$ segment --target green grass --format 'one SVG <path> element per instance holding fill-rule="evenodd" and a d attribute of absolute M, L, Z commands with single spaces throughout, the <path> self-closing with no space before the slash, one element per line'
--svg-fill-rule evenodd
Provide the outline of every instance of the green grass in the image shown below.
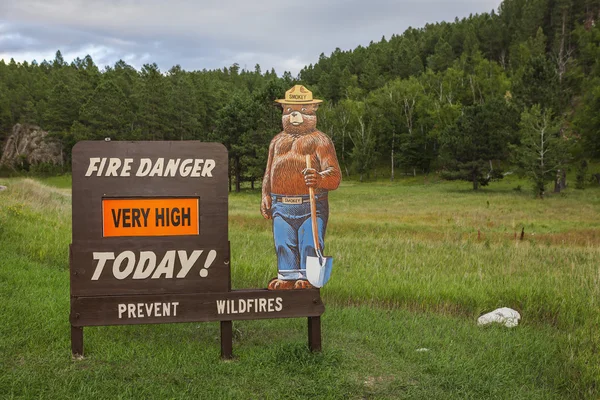
<path fill-rule="evenodd" d="M 322 319 L 324 353 L 312 354 L 306 349 L 306 321 L 302 319 L 234 322 L 234 362 L 219 361 L 219 331 L 217 323 L 180 324 L 85 328 L 86 360 L 71 362 L 69 340 L 68 244 L 70 240 L 70 196 L 67 176 L 46 185 L 31 180 L 13 179 L 0 181 L 10 187 L 0 197 L 0 398 L 316 398 L 499 399 L 598 398 L 600 367 L 598 327 L 600 323 L 600 189 L 591 187 L 584 191 L 570 190 L 542 201 L 532 199 L 530 193 L 511 190 L 524 183 L 513 177 L 473 194 L 465 183 L 445 183 L 422 177 L 404 179 L 397 183 L 346 183 L 330 194 L 331 212 L 326 254 L 334 257 L 334 276 L 322 292 L 327 310 Z M 263 287 L 276 271 L 270 224 L 259 215 L 260 193 L 248 191 L 230 196 L 230 235 L 232 250 L 232 283 L 234 288 Z M 523 314 L 519 328 L 476 327 L 477 316 L 498 306 L 514 307 Z M 515 239 L 525 226 L 525 240 Z"/>
<path fill-rule="evenodd" d="M 38 178 L 38 180 L 49 186 L 65 189 L 70 189 L 72 182 L 70 174 L 65 174 L 63 175 L 49 176 L 41 178 Z"/>

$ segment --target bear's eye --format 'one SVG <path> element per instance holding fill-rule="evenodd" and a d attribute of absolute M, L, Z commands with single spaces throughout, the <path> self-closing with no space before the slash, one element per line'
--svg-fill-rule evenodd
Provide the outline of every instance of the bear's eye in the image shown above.
<path fill-rule="evenodd" d="M 292 111 L 291 108 L 288 107 L 286 111 L 288 112 L 288 113 Z"/>
<path fill-rule="evenodd" d="M 305 111 L 307 110 L 304 106 L 301 111 L 303 112 L 307 112 Z"/>

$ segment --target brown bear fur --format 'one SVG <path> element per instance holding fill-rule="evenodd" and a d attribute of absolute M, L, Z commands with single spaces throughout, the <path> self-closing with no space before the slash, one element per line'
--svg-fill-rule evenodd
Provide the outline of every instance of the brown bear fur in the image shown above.
<path fill-rule="evenodd" d="M 282 121 L 284 130 L 273 138 L 270 145 L 267 166 L 263 180 L 261 212 L 265 218 L 271 218 L 269 213 L 271 206 L 270 193 L 286 195 L 307 195 L 309 191 L 309 185 L 315 187 L 315 193 L 319 193 L 337 188 L 341 180 L 340 170 L 333 144 L 328 136 L 316 129 L 317 118 L 316 113 L 318 105 L 314 104 L 304 105 L 295 105 L 283 104 L 283 112 Z M 311 155 L 311 162 L 313 171 L 306 171 L 306 162 L 305 155 Z M 299 115 L 302 120 L 300 124 L 294 124 L 290 121 L 297 121 Z"/>

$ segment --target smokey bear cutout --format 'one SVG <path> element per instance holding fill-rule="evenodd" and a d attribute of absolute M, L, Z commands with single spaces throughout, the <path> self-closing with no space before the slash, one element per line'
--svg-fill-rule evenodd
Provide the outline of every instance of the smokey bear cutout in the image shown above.
<path fill-rule="evenodd" d="M 278 276 L 269 281 L 268 290 L 308 289 L 313 287 L 308 281 L 306 275 L 306 257 L 315 257 L 316 253 L 313 236 L 309 190 L 313 187 L 316 206 L 316 214 L 319 248 L 324 249 L 324 240 L 329 214 L 328 191 L 337 189 L 341 180 L 341 174 L 334 146 L 330 138 L 316 128 L 317 120 L 316 112 L 322 100 L 313 99 L 311 92 L 303 86 L 297 85 L 286 92 L 285 99 L 275 100 L 283 109 L 282 122 L 284 130 L 274 137 L 270 143 L 268 159 L 262 186 L 261 212 L 264 218 L 273 220 L 273 234 L 278 266 Z M 307 166 L 307 154 L 310 158 L 310 167 Z"/>

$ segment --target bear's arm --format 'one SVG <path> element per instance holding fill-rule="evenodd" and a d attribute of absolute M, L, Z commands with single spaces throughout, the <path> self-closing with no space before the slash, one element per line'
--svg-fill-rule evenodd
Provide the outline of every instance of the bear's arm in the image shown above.
<path fill-rule="evenodd" d="M 322 133 L 319 136 L 319 143 L 316 147 L 316 153 L 321 169 L 319 173 L 321 177 L 317 187 L 328 190 L 333 190 L 337 189 L 341 181 L 341 173 L 337 158 L 336 152 L 333 143 L 329 137 Z"/>
<path fill-rule="evenodd" d="M 264 175 L 262 185 L 262 197 L 269 196 L 271 191 L 271 170 L 274 151 L 276 141 L 279 136 L 280 135 L 276 135 L 272 140 L 269 147 L 268 158 L 267 164 Z"/>

